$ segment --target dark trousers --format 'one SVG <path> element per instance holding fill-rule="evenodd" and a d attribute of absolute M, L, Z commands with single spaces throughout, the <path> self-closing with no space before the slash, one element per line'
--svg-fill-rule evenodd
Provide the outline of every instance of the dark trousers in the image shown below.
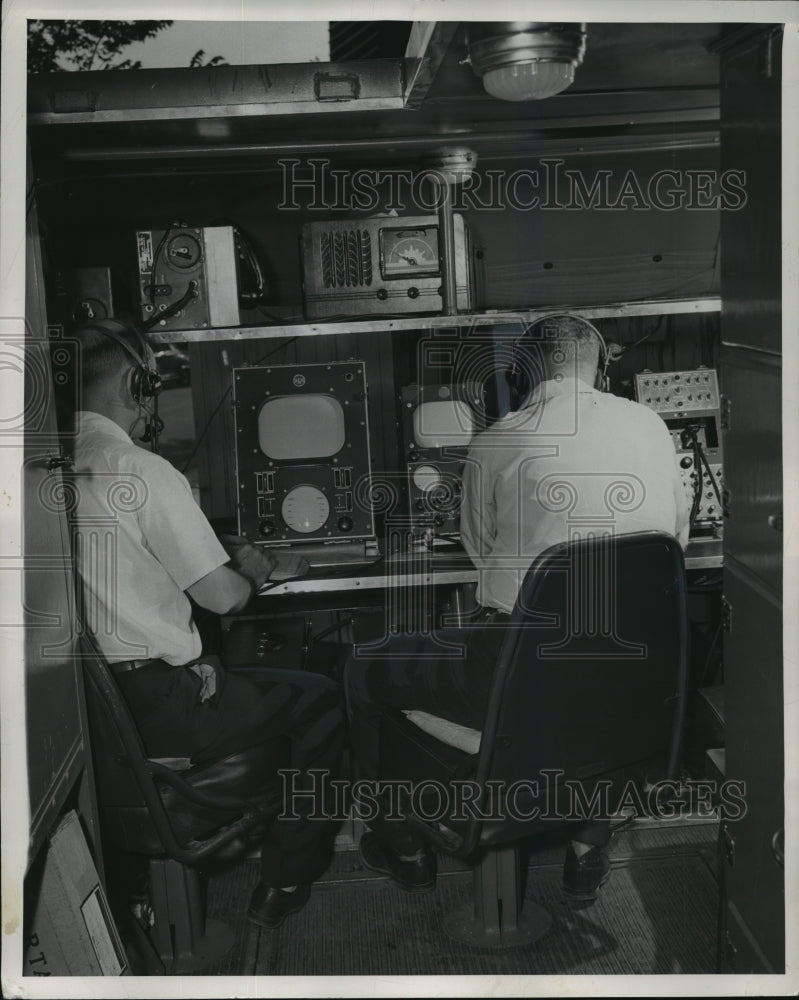
<path fill-rule="evenodd" d="M 381 721 L 386 712 L 395 709 L 417 709 L 475 729 L 482 727 L 494 669 L 504 637 L 504 628 L 495 626 L 440 630 L 438 639 L 462 648 L 461 652 L 444 648 L 430 635 L 394 635 L 380 650 L 380 658 L 368 659 L 368 649 L 356 647 L 347 661 L 344 676 L 351 749 L 357 778 L 374 781 L 381 777 L 380 755 Z M 412 854 L 422 846 L 421 838 L 401 819 L 385 819 L 381 810 L 369 826 L 379 837 L 400 854 Z"/>
<path fill-rule="evenodd" d="M 360 779 L 380 778 L 379 749 L 381 718 L 390 709 L 412 709 L 421 710 L 471 728 L 481 729 L 494 670 L 504 636 L 503 627 L 484 628 L 440 630 L 436 636 L 455 646 L 463 646 L 462 654 L 443 648 L 429 635 L 396 635 L 380 650 L 380 659 L 368 659 L 368 649 L 356 647 L 346 663 L 344 677 L 351 746 Z"/>
<path fill-rule="evenodd" d="M 489 617 L 470 629 L 443 629 L 437 634 L 439 638 L 464 647 L 462 656 L 448 655 L 430 635 L 395 636 L 382 646 L 380 659 L 371 659 L 356 648 L 347 661 L 344 677 L 350 741 L 358 778 L 375 781 L 381 777 L 380 755 L 381 721 L 386 712 L 398 709 L 417 709 L 474 729 L 482 729 L 495 668 L 505 636 L 504 617 Z M 401 854 L 412 854 L 424 844 L 419 835 L 399 818 L 385 819 L 383 808 L 370 824 L 371 829 L 392 849 Z M 610 839 L 610 824 L 604 819 L 574 825 L 572 839 L 604 847 Z"/>
<path fill-rule="evenodd" d="M 341 691 L 335 682 L 323 676 L 309 672 L 258 667 L 227 672 L 214 657 L 209 658 L 217 667 L 217 693 L 204 703 L 199 700 L 201 681 L 188 667 L 167 665 L 162 660 L 117 675 L 117 681 L 135 719 L 149 757 L 191 757 L 194 763 L 214 760 L 272 738 L 287 737 L 290 745 L 289 767 L 300 772 L 292 784 L 295 791 L 318 789 L 320 779 L 307 773 L 315 768 L 337 778 L 345 733 Z M 294 801 L 294 818 L 279 819 L 271 824 L 262 846 L 261 877 L 268 885 L 280 886 L 313 881 L 329 866 L 335 832 L 332 822 L 311 814 L 320 806 L 310 795 L 298 795 Z"/>

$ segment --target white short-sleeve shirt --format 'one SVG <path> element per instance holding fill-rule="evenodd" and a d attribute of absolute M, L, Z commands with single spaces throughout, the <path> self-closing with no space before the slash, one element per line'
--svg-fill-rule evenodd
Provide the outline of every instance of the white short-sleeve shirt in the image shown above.
<path fill-rule="evenodd" d="M 81 411 L 76 416 L 77 431 L 73 485 L 77 495 L 75 553 L 85 601 L 85 621 L 109 663 L 132 659 L 160 658 L 177 666 L 201 655 L 201 642 L 185 590 L 230 559 L 192 495 L 187 479 L 162 457 L 137 447 L 123 429 L 109 419 L 95 412 Z"/>
<path fill-rule="evenodd" d="M 534 558 L 548 547 L 578 536 L 660 530 L 673 534 L 684 548 L 689 536 L 689 506 L 669 432 L 660 416 L 645 406 L 593 388 L 578 378 L 540 383 L 525 408 L 506 415 L 473 440 L 464 471 L 460 528 L 463 545 L 481 573 L 476 596 L 479 604 L 511 612 L 523 579 Z"/>

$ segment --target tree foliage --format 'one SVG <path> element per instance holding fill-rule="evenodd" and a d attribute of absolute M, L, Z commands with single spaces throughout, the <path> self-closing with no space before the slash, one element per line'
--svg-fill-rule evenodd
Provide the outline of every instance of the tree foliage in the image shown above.
<path fill-rule="evenodd" d="M 169 20 L 157 21 L 123 21 L 29 20 L 28 25 L 28 72 L 41 73 L 67 69 L 74 70 L 141 69 L 141 60 L 121 59 L 121 52 L 130 44 L 147 41 L 175 22 Z M 219 65 L 226 61 L 219 55 L 206 62 L 204 50 L 199 50 L 191 60 L 190 66 Z"/>

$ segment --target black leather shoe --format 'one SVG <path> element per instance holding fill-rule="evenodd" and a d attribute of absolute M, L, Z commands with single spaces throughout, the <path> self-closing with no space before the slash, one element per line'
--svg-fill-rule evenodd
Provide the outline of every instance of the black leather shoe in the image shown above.
<path fill-rule="evenodd" d="M 248 919 L 258 926 L 268 929 L 274 929 L 280 926 L 288 916 L 300 911 L 308 902 L 310 895 L 310 884 L 300 884 L 292 891 L 285 891 L 279 888 L 267 886 L 263 883 L 259 883 L 253 892 L 248 909 Z"/>
<path fill-rule="evenodd" d="M 564 864 L 562 888 L 567 901 L 577 906 L 589 906 L 596 900 L 599 889 L 611 875 L 611 865 L 607 853 L 599 847 L 593 847 L 578 858 L 573 846 L 569 843 Z"/>
<path fill-rule="evenodd" d="M 425 845 L 414 858 L 409 860 L 400 856 L 378 839 L 375 833 L 368 831 L 362 835 L 359 846 L 360 856 L 365 866 L 371 870 L 390 876 L 400 887 L 409 892 L 428 892 L 434 889 L 436 880 L 437 866 L 435 854 Z"/>

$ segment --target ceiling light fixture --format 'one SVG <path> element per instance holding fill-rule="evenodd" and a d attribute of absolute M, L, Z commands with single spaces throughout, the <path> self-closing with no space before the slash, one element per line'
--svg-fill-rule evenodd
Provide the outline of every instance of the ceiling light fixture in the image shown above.
<path fill-rule="evenodd" d="M 561 92 L 573 83 L 575 70 L 582 62 L 585 51 L 585 23 L 496 22 L 469 25 L 469 59 L 476 74 L 482 77 L 484 88 L 491 95 L 503 100 L 518 101 L 543 99 Z"/>

